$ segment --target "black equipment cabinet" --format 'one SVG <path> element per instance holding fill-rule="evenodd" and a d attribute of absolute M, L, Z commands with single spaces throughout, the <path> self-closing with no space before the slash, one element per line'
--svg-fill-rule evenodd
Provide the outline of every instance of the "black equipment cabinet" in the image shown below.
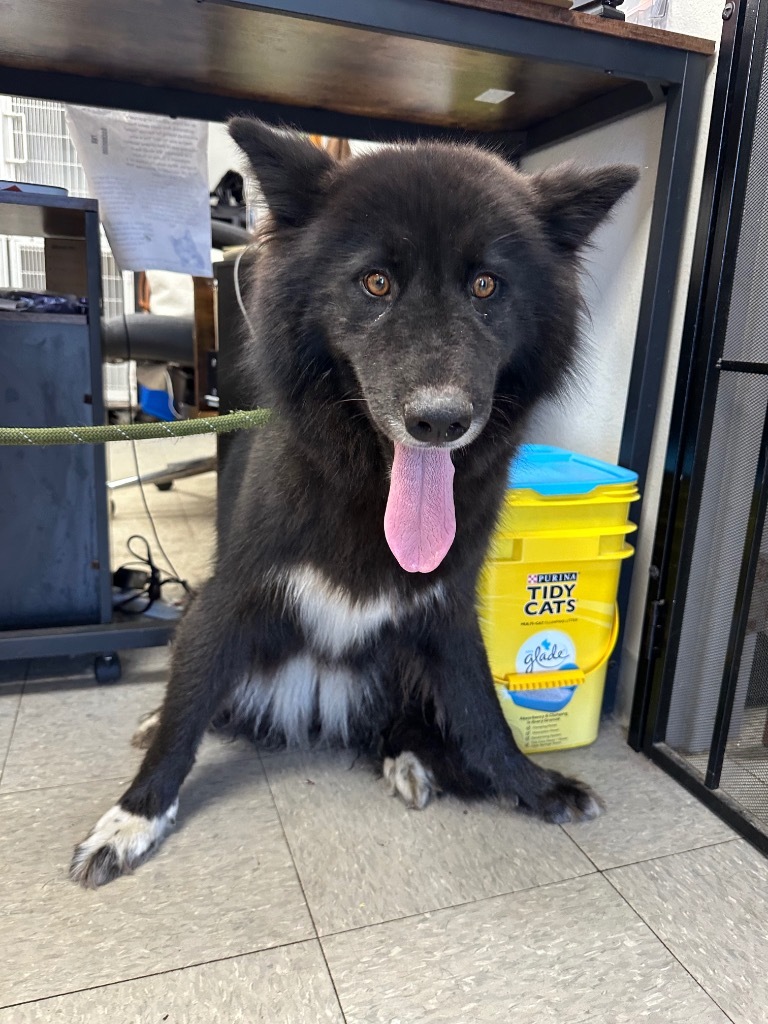
<path fill-rule="evenodd" d="M 105 527 L 107 519 L 104 446 L 72 445 L 49 447 L 0 447 L 0 523 L 0 561 L 5 582 L 0 590 L 0 629 L 14 629 L 105 622 L 111 617 L 108 586 L 109 552 Z M 88 324 L 86 316 L 0 312 L 0 423 L 20 428 L 100 422 L 101 389 L 94 393 Z"/>
<path fill-rule="evenodd" d="M 44 447 L 0 446 L 0 564 L 4 581 L 0 591 L 0 660 L 94 653 L 96 678 L 109 682 L 119 677 L 118 649 L 167 642 L 168 624 L 139 619 L 117 623 L 112 622 L 109 516 L 104 445 L 72 445 Z M 102 424 L 104 420 L 100 326 L 101 297 L 98 205 L 93 200 L 15 192 L 0 194 L 0 233 L 58 240 L 71 246 L 71 261 L 83 264 L 69 270 L 72 277 L 81 279 L 88 313 L 58 314 L 0 311 L 0 421 L 4 426 L 25 427 Z"/>

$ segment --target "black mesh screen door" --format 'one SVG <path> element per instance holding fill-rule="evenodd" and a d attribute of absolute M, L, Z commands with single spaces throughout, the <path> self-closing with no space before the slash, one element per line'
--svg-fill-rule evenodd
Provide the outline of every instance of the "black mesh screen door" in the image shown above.
<path fill-rule="evenodd" d="M 768 62 L 766 58 L 767 0 L 742 0 L 725 24 L 691 286 L 649 592 L 645 647 L 635 696 L 630 741 L 661 764 L 760 847 L 768 852 L 768 495 Z"/>

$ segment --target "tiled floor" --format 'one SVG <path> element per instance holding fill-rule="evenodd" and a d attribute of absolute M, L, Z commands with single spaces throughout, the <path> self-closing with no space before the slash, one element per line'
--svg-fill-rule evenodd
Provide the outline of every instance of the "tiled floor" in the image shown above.
<path fill-rule="evenodd" d="M 179 574 L 193 586 L 202 582 L 208 574 L 215 540 L 214 506 L 217 480 L 212 472 L 175 482 L 172 491 L 162 492 L 152 485 L 145 487 L 144 492 L 162 544 Z M 147 538 L 158 564 L 167 569 L 155 541 L 144 508 L 140 491 L 135 485 L 111 491 L 114 508 L 111 533 L 113 567 L 133 560 L 126 543 L 132 534 L 138 533 Z M 213 456 L 216 450 L 216 440 L 211 434 L 194 437 L 143 441 L 134 446 L 141 473 L 165 468 L 173 463 Z M 110 479 L 117 480 L 136 475 L 133 446 L 128 441 L 108 445 Z M 166 597 L 179 597 L 179 588 L 169 588 Z"/>
<path fill-rule="evenodd" d="M 72 662 L 66 679 L 52 677 L 50 664 L 3 666 L 0 694 L 0 1024 L 31 1022 L 157 1024 L 348 1022 L 354 1024 L 469 1024 L 502 1021 L 516 1024 L 765 1023 L 768 1017 L 768 863 L 667 777 L 627 747 L 619 727 L 607 725 L 593 748 L 542 757 L 551 766 L 581 774 L 601 790 L 609 809 L 598 822 L 561 829 L 490 806 L 466 807 L 448 798 L 421 812 L 409 812 L 350 754 L 258 754 L 250 745 L 207 740 L 182 796 L 178 826 L 155 857 L 134 874 L 96 892 L 80 891 L 65 878 L 71 847 L 120 793 L 140 757 L 128 742 L 138 716 L 158 703 L 166 670 L 166 651 L 126 653 L 121 685 L 95 687 L 85 662 Z M 213 539 L 214 478 L 210 476 L 179 482 L 170 493 L 149 492 L 162 542 L 180 571 L 199 580 Z M 113 536 L 145 531 L 137 492 L 117 494 Z M 141 459 L 166 460 L 162 445 L 146 456 Z"/>

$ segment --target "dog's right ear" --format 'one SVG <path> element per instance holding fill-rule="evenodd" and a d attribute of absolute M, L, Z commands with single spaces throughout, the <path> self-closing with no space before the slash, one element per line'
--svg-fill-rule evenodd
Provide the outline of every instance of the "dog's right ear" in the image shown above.
<path fill-rule="evenodd" d="M 230 135 L 247 156 L 275 222 L 289 226 L 298 226 L 307 220 L 323 196 L 325 179 L 335 162 L 326 152 L 291 132 L 273 128 L 255 118 L 247 117 L 233 117 L 228 124 Z"/>
<path fill-rule="evenodd" d="M 566 163 L 531 176 L 528 181 L 534 190 L 534 209 L 541 219 L 547 233 L 557 246 L 569 252 L 575 252 L 583 248 L 598 225 L 606 219 L 614 206 L 638 181 L 639 172 L 637 167 L 625 165 L 605 166 L 588 168 Z"/>

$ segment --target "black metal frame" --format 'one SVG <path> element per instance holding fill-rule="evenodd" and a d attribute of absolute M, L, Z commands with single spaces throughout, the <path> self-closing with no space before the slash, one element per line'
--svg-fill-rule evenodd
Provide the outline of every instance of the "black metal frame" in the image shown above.
<path fill-rule="evenodd" d="M 709 57 L 627 36 L 587 32 L 571 24 L 535 20 L 489 10 L 456 6 L 431 0 L 390 0 L 381 4 L 362 4 L 357 0 L 200 0 L 391 34 L 426 39 L 459 47 L 483 50 L 604 72 L 631 81 L 626 86 L 522 133 L 490 135 L 518 156 L 663 101 L 667 103 L 642 297 L 620 456 L 622 463 L 638 472 L 642 487 L 647 472 L 670 326 L 673 284 L 677 274 L 689 185 L 698 131 L 700 105 Z M 429 135 L 469 135 L 432 126 L 355 117 L 325 110 L 297 108 L 124 81 L 114 81 L 29 69 L 0 69 L 0 91 L 41 97 L 54 95 L 61 100 L 218 120 L 233 112 L 253 111 L 269 121 L 288 123 L 323 134 L 384 140 Z M 613 710 L 618 676 L 616 658 L 609 664 L 604 709 Z M 629 597 L 629 573 L 623 573 L 619 599 L 620 620 L 625 620 Z"/>
<path fill-rule="evenodd" d="M 100 314 L 102 302 L 100 223 L 97 205 L 94 201 L 93 209 L 86 212 L 84 218 L 85 225 L 86 269 L 89 304 L 88 315 L 88 327 L 90 356 L 92 421 L 95 425 L 105 421 Z M 112 597 L 110 564 L 100 566 L 100 591 L 101 623 L 109 623 L 112 617 Z M 95 447 L 94 456 L 95 483 L 100 492 L 106 494 L 107 483 L 106 454 L 103 445 Z M 98 551 L 109 554 L 109 522 L 106 514 L 95 517 Z M 3 634 L 0 632 L 0 653 L 3 649 Z"/>
<path fill-rule="evenodd" d="M 698 62 L 688 72 L 681 85 L 671 89 L 668 98 L 660 155 L 643 290 L 618 463 L 637 471 L 640 494 L 644 492 L 652 445 L 659 395 L 663 380 L 668 338 L 674 299 L 674 287 L 687 208 L 688 189 L 696 135 L 691 133 L 690 124 L 697 125 L 700 101 L 706 68 Z M 630 598 L 633 567 L 625 562 L 621 570 L 618 595 L 620 629 L 616 649 L 620 654 L 623 644 L 625 620 Z M 620 657 L 612 657 L 607 668 L 604 710 L 614 710 L 619 680 Z M 639 525 L 641 512 L 640 502 L 630 507 L 630 518 Z M 687 154 L 688 160 L 681 160 L 681 150 Z"/>
<path fill-rule="evenodd" d="M 662 743 L 657 743 L 649 757 L 687 790 L 753 845 L 764 853 L 768 853 L 768 838 L 766 834 L 736 802 L 725 793 L 708 788 L 699 778 L 691 774 L 690 767 L 673 750 Z"/>
<path fill-rule="evenodd" d="M 746 634 L 751 598 L 759 556 L 759 545 L 763 530 L 768 502 L 768 408 L 764 420 L 759 454 L 753 488 L 753 494 L 745 537 L 733 615 L 713 732 L 712 743 L 705 776 L 705 786 L 713 791 L 719 787 L 740 669 L 742 649 Z"/>
<path fill-rule="evenodd" d="M 0 660 L 22 660 L 56 656 L 72 657 L 87 654 L 105 654 L 117 651 L 165 645 L 173 633 L 173 625 L 167 621 L 138 616 L 135 620 L 125 619 L 94 625 L 74 626 L 0 631 Z"/>
<path fill-rule="evenodd" d="M 718 384 L 724 372 L 768 374 L 768 363 L 722 359 L 748 173 L 754 121 L 762 77 L 753 70 L 761 68 L 768 39 L 768 3 L 764 0 L 740 0 L 724 27 L 689 294 L 652 561 L 643 641 L 630 726 L 629 743 L 647 754 L 759 848 L 768 853 L 768 835 L 732 800 L 718 789 L 749 612 L 749 605 L 768 500 L 768 414 L 765 422 L 742 555 L 740 575 L 707 769 L 702 779 L 665 744 L 676 665 L 713 425 Z"/>

